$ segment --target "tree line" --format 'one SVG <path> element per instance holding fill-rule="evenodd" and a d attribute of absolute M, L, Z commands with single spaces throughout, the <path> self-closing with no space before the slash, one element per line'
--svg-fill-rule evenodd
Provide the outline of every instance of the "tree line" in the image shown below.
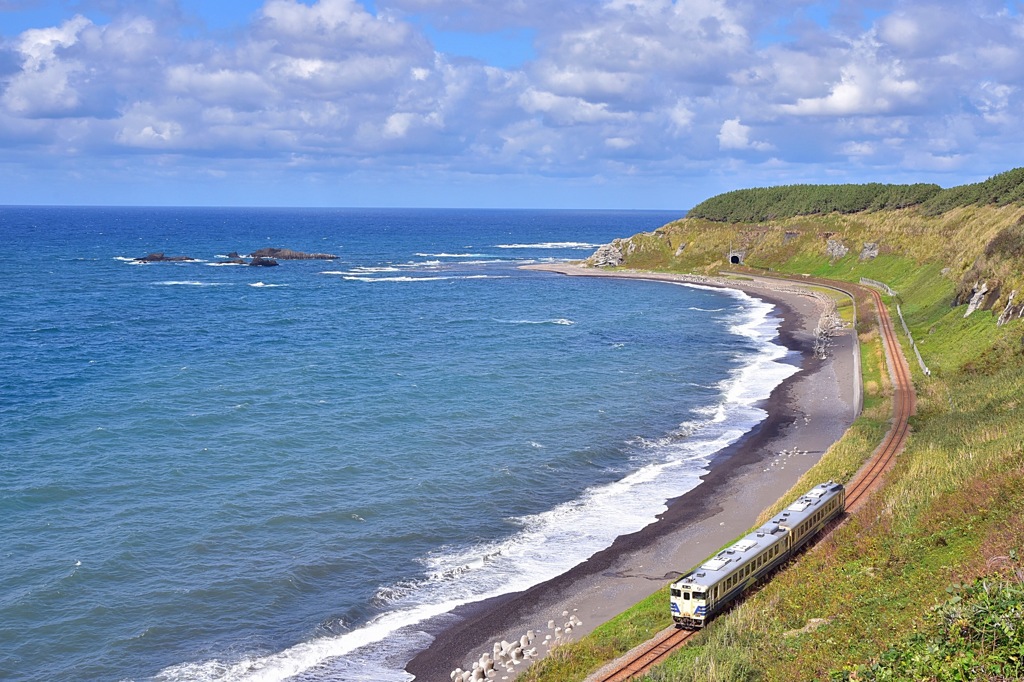
<path fill-rule="evenodd" d="M 862 184 L 794 185 L 737 190 L 718 195 L 702 202 L 688 212 L 687 216 L 722 222 L 747 223 L 838 212 L 844 214 L 906 208 L 916 206 L 926 215 L 938 215 L 959 206 L 1024 203 L 1024 167 L 995 175 L 984 182 L 943 189 L 939 185 L 922 183 L 902 185 L 875 183 Z"/>

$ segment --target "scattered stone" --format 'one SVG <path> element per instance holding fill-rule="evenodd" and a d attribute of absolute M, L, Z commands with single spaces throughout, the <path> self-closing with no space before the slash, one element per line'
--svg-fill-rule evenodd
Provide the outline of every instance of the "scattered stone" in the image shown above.
<path fill-rule="evenodd" d="M 812 632 L 830 623 L 832 619 L 817 618 L 813 618 L 808 620 L 803 628 L 788 631 L 782 634 L 784 638 L 788 638 Z"/>

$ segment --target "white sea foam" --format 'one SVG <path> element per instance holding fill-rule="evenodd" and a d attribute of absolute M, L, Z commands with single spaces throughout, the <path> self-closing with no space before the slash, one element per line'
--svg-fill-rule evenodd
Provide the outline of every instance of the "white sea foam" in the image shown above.
<path fill-rule="evenodd" d="M 249 286 L 259 288 L 269 288 L 284 287 L 288 285 L 283 284 L 269 284 L 259 281 L 254 283 L 250 283 Z"/>
<path fill-rule="evenodd" d="M 226 286 L 230 283 L 212 282 L 205 282 L 193 280 L 168 280 L 166 281 L 155 282 L 154 284 L 160 286 L 184 286 L 207 287 Z"/>
<path fill-rule="evenodd" d="M 243 263 L 225 262 L 207 262 L 206 265 L 213 267 L 240 267 L 247 265 Z"/>
<path fill-rule="evenodd" d="M 568 242 L 519 243 L 505 244 L 498 244 L 495 248 L 508 249 L 585 249 L 596 248 L 600 245 L 582 242 Z"/>
<path fill-rule="evenodd" d="M 425 282 L 451 280 L 499 279 L 504 279 L 508 276 L 490 275 L 452 275 L 448 276 L 444 275 L 434 276 L 403 276 L 381 277 L 370 277 L 350 275 L 345 275 L 344 280 L 379 283 L 377 282 Z"/>
<path fill-rule="evenodd" d="M 343 634 L 318 638 L 269 655 L 255 656 L 229 663 L 216 660 L 179 665 L 162 671 L 155 679 L 168 682 L 181 680 L 268 682 L 286 679 L 321 666 L 334 667 L 332 660 L 343 656 L 347 680 L 409 680 L 402 670 L 380 668 L 376 663 L 382 650 L 407 654 L 410 639 L 415 640 L 421 623 L 461 605 L 528 588 L 563 573 L 609 545 L 619 536 L 642 529 L 666 509 L 666 502 L 696 487 L 715 453 L 735 442 L 767 415 L 754 404 L 766 398 L 779 382 L 799 370 L 779 361 L 788 351 L 772 342 L 779 322 L 770 315 L 773 306 L 733 291 L 745 304 L 732 330 L 755 341 L 759 348 L 746 364 L 721 383 L 719 400 L 693 412 L 693 418 L 659 439 L 638 439 L 631 446 L 639 468 L 617 481 L 588 489 L 579 497 L 542 512 L 514 519 L 520 530 L 501 540 L 442 550 L 421 559 L 425 570 L 422 578 L 380 588 L 376 602 L 387 610 L 361 627 Z"/>
<path fill-rule="evenodd" d="M 521 325 L 550 325 L 571 326 L 577 324 L 573 320 L 565 318 L 553 318 L 555 319 L 535 320 L 496 320 L 499 322 L 504 324 Z"/>
<path fill-rule="evenodd" d="M 416 253 L 416 257 L 435 258 L 467 258 L 482 257 L 486 254 L 472 253 L 445 253 Z"/>

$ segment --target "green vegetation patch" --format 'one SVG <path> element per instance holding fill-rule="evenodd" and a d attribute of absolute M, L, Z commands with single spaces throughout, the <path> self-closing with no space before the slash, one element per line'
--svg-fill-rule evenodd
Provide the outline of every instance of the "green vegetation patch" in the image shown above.
<path fill-rule="evenodd" d="M 745 223 L 761 222 L 799 216 L 820 215 L 836 212 L 844 214 L 902 208 L 921 204 L 943 191 L 938 185 L 929 184 L 898 185 L 870 183 L 865 184 L 815 185 L 797 185 L 737 190 L 713 197 L 697 205 L 688 212 L 687 216 L 722 222 Z"/>
<path fill-rule="evenodd" d="M 1024 570 L 1019 569 L 1006 577 L 979 578 L 965 586 L 955 584 L 947 588 L 950 598 L 926 615 L 924 622 L 901 646 L 887 648 L 874 662 L 832 673 L 831 680 L 893 682 L 904 680 L 969 681 L 1023 679 L 1024 675 Z M 1008 560 L 1018 559 L 1015 553 Z"/>
<path fill-rule="evenodd" d="M 950 188 L 937 193 L 926 201 L 922 207 L 924 215 L 938 215 L 957 207 L 991 205 L 1001 206 L 1024 202 L 1024 168 L 1017 168 L 994 176 L 982 182 Z"/>

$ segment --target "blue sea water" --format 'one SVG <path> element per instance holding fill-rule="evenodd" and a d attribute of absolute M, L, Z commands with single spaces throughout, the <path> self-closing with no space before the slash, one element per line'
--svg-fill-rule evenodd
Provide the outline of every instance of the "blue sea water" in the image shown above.
<path fill-rule="evenodd" d="M 657 227 L 679 216 L 670 212 L 0 207 L 4 251 L 0 309 L 0 680 L 407 680 L 403 664 L 430 641 L 421 624 L 461 604 L 520 589 L 557 575 L 655 518 L 667 500 L 696 486 L 712 455 L 764 418 L 756 403 L 790 373 L 771 306 L 737 293 L 638 281 L 579 279 L 517 269 L 523 263 L 583 258 L 602 242 Z M 269 246 L 338 254 L 334 261 L 283 261 L 275 268 L 218 265 L 223 255 Z M 139 264 L 131 259 L 155 251 L 193 256 L 196 262 Z"/>

